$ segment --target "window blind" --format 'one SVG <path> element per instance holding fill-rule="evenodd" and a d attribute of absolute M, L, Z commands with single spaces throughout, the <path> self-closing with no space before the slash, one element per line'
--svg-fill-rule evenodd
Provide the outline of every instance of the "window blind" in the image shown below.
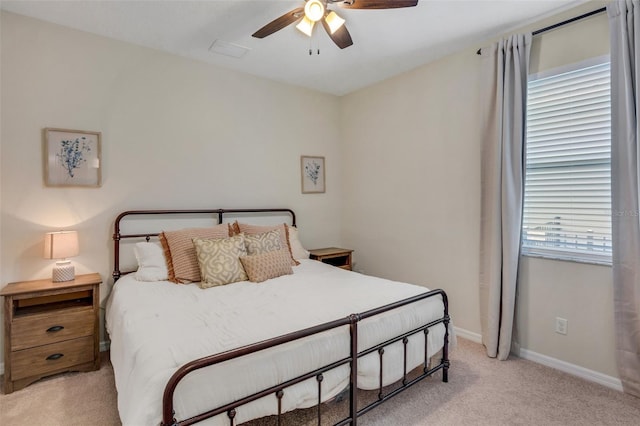
<path fill-rule="evenodd" d="M 611 114 L 610 83 L 610 63 L 600 64 L 529 81 L 528 88 L 526 140 L 526 166 L 523 220 L 523 253 L 578 260 L 611 262 Z"/>

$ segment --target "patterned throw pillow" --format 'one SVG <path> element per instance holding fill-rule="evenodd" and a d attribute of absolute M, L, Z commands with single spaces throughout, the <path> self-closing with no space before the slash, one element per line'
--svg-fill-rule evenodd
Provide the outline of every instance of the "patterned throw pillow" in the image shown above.
<path fill-rule="evenodd" d="M 278 230 L 271 231 L 258 234 L 244 236 L 246 249 L 248 255 L 253 255 L 262 254 L 270 251 L 279 250 L 282 248 L 281 244 L 280 231 Z"/>
<path fill-rule="evenodd" d="M 229 228 L 227 224 L 222 224 L 207 228 L 189 228 L 176 231 L 166 231 L 160 234 L 160 238 L 165 254 L 167 261 L 169 280 L 176 283 L 182 283 L 197 282 L 201 281 L 199 265 L 193 242 L 194 238 L 208 239 L 211 238 L 225 238 L 229 237 Z"/>
<path fill-rule="evenodd" d="M 294 274 L 290 262 L 290 255 L 287 248 L 278 250 L 271 251 L 256 255 L 248 256 L 241 256 L 240 259 L 248 276 L 250 281 L 257 283 L 284 275 Z"/>
<path fill-rule="evenodd" d="M 239 235 L 223 239 L 206 239 L 194 238 L 193 241 L 195 248 L 200 269 L 200 274 L 202 278 L 200 284 L 200 288 L 207 288 L 247 280 L 247 275 L 238 257 L 246 255 L 244 236 L 240 233 Z"/>
<path fill-rule="evenodd" d="M 280 239 L 281 247 L 287 248 L 290 258 L 291 265 L 298 265 L 299 263 L 293 257 L 291 253 L 291 249 L 289 245 L 288 238 L 288 229 L 285 223 L 279 225 L 273 226 L 266 226 L 254 225 L 236 222 L 232 226 L 233 232 L 241 232 L 247 235 L 252 235 L 266 232 L 274 230 L 280 230 Z"/>

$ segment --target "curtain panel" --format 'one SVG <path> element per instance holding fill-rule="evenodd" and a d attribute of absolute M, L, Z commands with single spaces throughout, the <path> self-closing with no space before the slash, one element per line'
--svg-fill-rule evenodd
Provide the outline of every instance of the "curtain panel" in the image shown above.
<path fill-rule="evenodd" d="M 531 33 L 513 35 L 482 50 L 482 99 L 486 126 L 482 135 L 481 176 L 481 198 L 480 300 L 482 339 L 488 355 L 505 361 L 510 353 L 514 319 L 521 237 L 521 231 L 524 189 L 524 149 L 527 85 L 531 40 Z"/>
<path fill-rule="evenodd" d="M 607 6 L 611 37 L 612 131 L 611 138 L 612 200 L 612 249 L 614 296 L 614 307 L 616 330 L 616 356 L 619 374 L 625 392 L 640 397 L 640 207 L 639 203 L 640 193 L 640 151 L 637 143 L 640 135 L 638 128 L 640 91 L 640 0 L 627 1 L 614 1 Z"/>

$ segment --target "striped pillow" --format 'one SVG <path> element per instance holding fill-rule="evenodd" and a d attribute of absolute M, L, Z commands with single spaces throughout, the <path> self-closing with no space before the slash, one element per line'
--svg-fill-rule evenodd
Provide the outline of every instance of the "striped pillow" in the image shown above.
<path fill-rule="evenodd" d="M 160 234 L 160 240 L 163 246 L 167 262 L 169 277 L 169 281 L 180 283 L 199 282 L 201 279 L 199 266 L 193 241 L 194 238 L 200 238 L 204 239 L 217 238 L 229 238 L 229 228 L 226 223 L 207 228 L 189 228 L 177 231 L 166 231 Z"/>

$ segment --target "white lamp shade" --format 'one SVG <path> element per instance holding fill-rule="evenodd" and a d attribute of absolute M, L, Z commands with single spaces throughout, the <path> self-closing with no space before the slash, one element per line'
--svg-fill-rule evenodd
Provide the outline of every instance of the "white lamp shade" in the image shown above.
<path fill-rule="evenodd" d="M 296 28 L 305 34 L 310 37 L 312 36 L 312 31 L 315 24 L 315 22 L 310 20 L 305 16 L 304 16 L 302 20 L 296 25 Z"/>
<path fill-rule="evenodd" d="M 332 11 L 326 16 L 325 20 L 330 30 L 331 34 L 334 34 L 345 22 L 345 20 L 339 16 L 333 11 Z"/>
<path fill-rule="evenodd" d="M 60 231 L 58 232 L 50 232 L 45 235 L 44 254 L 44 258 L 49 259 L 63 259 L 76 256 L 79 254 L 78 236 L 76 231 Z"/>

